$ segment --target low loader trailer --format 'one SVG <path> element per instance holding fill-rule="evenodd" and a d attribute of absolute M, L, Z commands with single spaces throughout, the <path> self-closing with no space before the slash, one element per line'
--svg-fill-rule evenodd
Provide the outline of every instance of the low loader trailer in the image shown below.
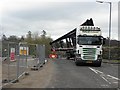
<path fill-rule="evenodd" d="M 103 38 L 101 29 L 99 27 L 95 26 L 94 27 L 93 21 L 91 18 L 90 20 L 86 20 L 86 22 L 81 25 L 70 32 L 57 39 L 52 42 L 50 42 L 50 44 L 55 51 L 65 51 L 66 53 L 67 59 L 74 58 L 75 63 L 76 65 L 80 65 L 84 63 L 88 63 L 93 64 L 96 66 L 100 67 L 102 62 L 102 45 L 104 44 L 105 40 L 105 38 Z M 66 43 L 64 42 L 65 40 L 66 42 Z"/>

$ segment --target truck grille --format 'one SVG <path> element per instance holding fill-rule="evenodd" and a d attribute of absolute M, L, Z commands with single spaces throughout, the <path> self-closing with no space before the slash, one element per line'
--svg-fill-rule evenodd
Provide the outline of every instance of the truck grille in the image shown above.
<path fill-rule="evenodd" d="M 96 48 L 83 48 L 83 60 L 95 60 L 96 50 Z"/>

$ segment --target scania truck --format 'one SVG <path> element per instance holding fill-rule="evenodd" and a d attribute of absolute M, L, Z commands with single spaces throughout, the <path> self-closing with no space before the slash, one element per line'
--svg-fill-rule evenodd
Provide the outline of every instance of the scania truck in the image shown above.
<path fill-rule="evenodd" d="M 101 29 L 99 27 L 91 26 L 79 26 L 81 27 L 77 28 L 76 33 L 76 43 L 75 58 L 75 64 L 78 65 L 85 63 L 91 63 L 95 65 L 95 66 L 99 66 L 99 67 L 101 66 L 102 58 L 102 46 L 104 43 L 104 38 L 102 36 Z"/>
<path fill-rule="evenodd" d="M 102 58 L 102 45 L 104 44 L 105 40 L 102 36 L 102 33 L 100 28 L 95 26 L 94 27 L 93 20 L 91 19 L 89 20 L 85 20 L 87 21 L 78 27 L 59 38 L 51 42 L 50 44 L 55 50 L 56 51 L 66 51 L 66 55 L 67 59 L 73 58 L 75 62 L 76 65 L 78 65 L 86 63 L 94 64 L 95 66 L 99 66 L 99 67 L 101 66 Z M 66 39 L 66 42 L 63 43 L 63 39 L 65 41 Z M 68 47 L 64 47 L 64 45 L 66 46 Z"/>

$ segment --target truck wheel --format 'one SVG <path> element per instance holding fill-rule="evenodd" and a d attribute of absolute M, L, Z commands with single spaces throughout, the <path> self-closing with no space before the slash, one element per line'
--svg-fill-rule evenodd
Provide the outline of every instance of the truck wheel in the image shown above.
<path fill-rule="evenodd" d="M 67 60 L 71 59 L 69 58 L 71 57 L 67 57 Z"/>
<path fill-rule="evenodd" d="M 76 66 L 79 66 L 79 63 L 77 62 L 75 62 Z"/>
<path fill-rule="evenodd" d="M 78 60 L 77 62 L 75 57 L 75 59 L 74 59 L 76 66 L 79 66 Z"/>

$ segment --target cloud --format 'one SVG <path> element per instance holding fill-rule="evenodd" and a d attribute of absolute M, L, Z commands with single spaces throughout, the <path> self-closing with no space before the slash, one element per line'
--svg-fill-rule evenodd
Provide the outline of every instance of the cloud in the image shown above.
<path fill-rule="evenodd" d="M 103 31 L 103 36 L 104 34 L 106 38 L 107 36 L 108 30 L 109 10 L 108 10 L 109 8 L 107 4 L 102 5 L 95 2 L 54 2 L 41 2 L 37 1 L 35 2 L 31 0 L 29 1 L 25 0 L 25 2 L 21 1 L 16 1 L 12 0 L 11 2 L 7 0 L 5 0 L 2 5 L 2 20 L 3 33 L 10 35 L 15 34 L 19 36 L 21 35 L 25 35 L 29 30 L 33 32 L 44 30 L 46 30 L 48 34 L 49 35 L 55 39 L 79 26 L 79 25 L 83 23 L 86 19 L 93 18 L 95 25 L 99 26 L 101 27 Z M 117 32 L 117 9 L 117 4 L 115 3 L 113 4 L 112 19 L 112 28 L 116 31 L 113 33 Z M 116 37 L 113 38 L 117 38 L 117 35 Z"/>
<path fill-rule="evenodd" d="M 75 15 L 80 16 L 80 13 L 88 13 L 92 11 L 94 4 L 95 3 L 88 4 L 90 3 L 82 3 L 84 2 L 80 3 L 75 2 L 73 3 L 57 3 L 53 2 L 55 3 L 47 3 L 43 4 L 46 6 L 42 7 L 41 6 L 40 7 L 41 3 L 37 5 L 36 6 L 36 3 L 34 7 L 30 5 L 32 7 L 28 8 L 21 8 L 20 10 L 18 9 L 19 10 L 14 10 L 10 12 L 9 11 L 5 13 L 10 13 L 8 14 L 12 17 L 15 17 L 27 20 L 51 20 L 66 19 L 75 19 Z M 92 9 L 85 8 L 88 6 L 92 7 L 90 8 Z M 83 8 L 81 8 L 82 6 Z M 84 8 L 84 10 L 82 9 Z M 85 11 L 87 12 L 84 12 Z"/>

